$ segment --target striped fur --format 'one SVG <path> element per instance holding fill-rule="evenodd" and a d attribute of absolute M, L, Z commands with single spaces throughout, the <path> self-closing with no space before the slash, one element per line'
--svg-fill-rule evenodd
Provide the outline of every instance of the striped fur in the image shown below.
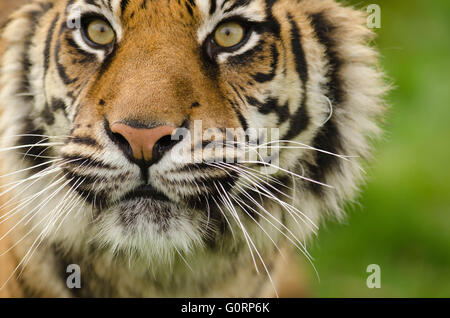
<path fill-rule="evenodd" d="M 380 134 L 378 123 L 385 109 L 383 97 L 388 88 L 377 65 L 377 52 L 369 46 L 375 34 L 366 28 L 364 13 L 329 0 L 36 0 L 14 13 L 2 30 L 0 91 L 2 148 L 11 150 L 1 152 L 3 188 L 9 189 L 2 197 L 2 212 L 8 220 L 14 263 L 19 265 L 6 288 L 17 281 L 26 295 L 70 297 L 121 296 L 262 296 L 285 295 L 281 286 L 284 264 L 278 260 L 281 248 L 291 258 L 298 249 L 309 257 L 302 244 L 317 230 L 317 226 L 326 215 L 342 217 L 342 204 L 354 199 L 363 178 L 361 164 L 370 157 L 371 140 Z M 162 123 L 183 127 L 192 132 L 200 119 L 203 131 L 216 128 L 220 136 L 227 129 L 278 128 L 280 133 L 279 170 L 268 178 L 254 173 L 255 164 L 189 164 L 177 162 L 167 155 L 149 167 L 142 167 L 129 159 L 109 127 L 111 122 L 124 121 L 145 127 Z M 115 31 L 116 41 L 112 47 L 101 49 L 88 46 L 79 29 L 69 27 L 80 12 L 103 17 Z M 207 44 L 217 26 L 228 19 L 243 21 L 248 25 L 248 38 L 236 51 L 210 50 Z M 82 270 L 83 288 L 70 291 L 65 284 L 67 264 L 79 264 Z M 154 199 L 130 199 L 145 180 L 156 193 Z M 191 143 L 183 139 L 171 151 L 179 151 Z"/>

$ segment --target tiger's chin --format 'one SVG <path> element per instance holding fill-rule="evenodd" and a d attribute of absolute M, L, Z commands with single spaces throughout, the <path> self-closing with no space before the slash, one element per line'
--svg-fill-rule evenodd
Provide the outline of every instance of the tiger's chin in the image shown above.
<path fill-rule="evenodd" d="M 157 191 L 148 186 L 133 190 L 101 211 L 96 222 L 98 232 L 93 236 L 100 241 L 102 245 L 108 245 L 112 251 L 120 251 L 153 260 L 161 260 L 161 256 L 172 257 L 177 253 L 189 253 L 194 249 L 203 245 L 206 240 L 212 237 L 215 230 L 215 221 L 209 218 L 207 212 L 184 203 L 175 202 L 162 193 Z"/>

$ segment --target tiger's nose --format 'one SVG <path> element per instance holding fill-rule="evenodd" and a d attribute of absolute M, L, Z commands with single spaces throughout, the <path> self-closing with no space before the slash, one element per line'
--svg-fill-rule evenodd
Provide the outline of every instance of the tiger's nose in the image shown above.
<path fill-rule="evenodd" d="M 131 147 L 132 156 L 135 160 L 149 162 L 154 162 L 160 159 L 164 154 L 168 150 L 178 141 L 172 140 L 172 135 L 176 128 L 172 126 L 164 125 L 158 126 L 154 128 L 136 128 L 123 123 L 113 123 L 110 127 L 112 133 L 118 135 L 117 139 L 122 145 L 122 149 L 130 149 Z"/>

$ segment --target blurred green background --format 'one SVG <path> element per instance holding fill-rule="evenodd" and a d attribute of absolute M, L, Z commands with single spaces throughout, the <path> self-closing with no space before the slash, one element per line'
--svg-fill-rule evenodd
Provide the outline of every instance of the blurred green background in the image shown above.
<path fill-rule="evenodd" d="M 372 3 L 380 4 L 382 24 L 376 43 L 382 54 L 382 64 L 387 74 L 397 87 L 388 98 L 392 107 L 387 119 L 385 139 L 377 144 L 376 161 L 367 169 L 369 181 L 358 201 L 360 204 L 348 208 L 348 217 L 344 223 L 329 221 L 323 226 L 317 239 L 313 240 L 310 250 L 320 277 L 318 281 L 310 265 L 303 266 L 309 273 L 309 297 L 450 297 L 450 84 L 450 0 L 417 1 L 379 0 L 375 1 L 346 1 L 361 9 Z M 368 264 L 378 264 L 381 268 L 381 289 L 369 289 L 366 285 Z"/>

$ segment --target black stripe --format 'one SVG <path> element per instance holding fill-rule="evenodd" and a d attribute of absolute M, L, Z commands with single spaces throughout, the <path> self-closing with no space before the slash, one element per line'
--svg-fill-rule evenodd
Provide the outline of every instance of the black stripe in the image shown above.
<path fill-rule="evenodd" d="M 83 186 L 86 181 L 83 176 L 72 175 L 74 179 L 69 182 L 69 186 L 74 188 L 77 193 L 89 204 L 92 204 L 96 209 L 102 210 L 108 206 L 108 191 L 104 190 L 97 191 L 91 188 L 89 189 Z M 81 180 L 83 184 L 80 185 Z"/>
<path fill-rule="evenodd" d="M 45 78 L 49 68 L 50 60 L 50 52 L 51 44 L 56 26 L 56 24 L 59 19 L 59 13 L 58 13 L 53 20 L 48 32 L 45 44 L 44 53 L 44 80 Z"/>
<path fill-rule="evenodd" d="M 92 5 L 97 7 L 101 9 L 101 6 L 94 0 L 85 0 L 86 4 Z"/>
<path fill-rule="evenodd" d="M 94 146 L 98 147 L 99 146 L 98 142 L 94 139 L 93 138 L 84 136 L 84 137 L 79 136 L 75 136 L 69 140 L 70 142 L 70 143 L 86 145 L 90 146 Z"/>
<path fill-rule="evenodd" d="M 23 70 L 22 81 L 21 86 L 18 93 L 27 93 L 30 91 L 31 87 L 29 79 L 30 70 L 32 65 L 30 58 L 30 51 L 33 39 L 35 34 L 37 30 L 37 26 L 41 17 L 45 12 L 36 10 L 28 12 L 30 23 L 30 32 L 26 35 L 25 44 L 24 50 L 22 54 L 22 64 Z M 27 102 L 31 103 L 34 98 L 31 96 L 25 96 L 23 97 Z"/>
<path fill-rule="evenodd" d="M 270 66 L 271 70 L 269 73 L 256 73 L 258 74 L 252 76 L 255 81 L 260 83 L 264 83 L 273 80 L 276 74 L 276 71 L 279 58 L 279 53 L 275 44 L 271 44 L 271 49 L 272 61 Z"/>
<path fill-rule="evenodd" d="M 117 45 L 115 45 L 110 54 L 107 55 L 100 68 L 97 74 L 97 76 L 96 80 L 99 81 L 102 76 L 104 75 L 111 65 L 113 60 L 114 60 L 117 50 Z"/>
<path fill-rule="evenodd" d="M 47 125 L 51 126 L 52 125 L 55 123 L 55 117 L 49 106 L 48 102 L 46 102 L 45 105 L 44 110 L 41 112 L 40 117 L 42 117 Z"/>
<path fill-rule="evenodd" d="M 288 17 L 291 27 L 291 43 L 292 49 L 295 59 L 296 70 L 301 79 L 303 87 L 305 87 L 308 80 L 308 71 L 307 64 L 304 51 L 302 45 L 302 37 L 299 29 L 297 25 L 292 16 L 289 15 Z"/>
<path fill-rule="evenodd" d="M 264 40 L 260 40 L 253 48 L 243 53 L 238 55 L 230 56 L 227 60 L 228 63 L 234 65 L 232 66 L 245 65 L 252 63 L 257 53 L 262 52 L 265 47 L 265 42 Z"/>
<path fill-rule="evenodd" d="M 312 25 L 320 42 L 325 48 L 327 58 L 329 62 L 329 70 L 327 76 L 329 79 L 328 87 L 329 91 L 329 97 L 334 106 L 339 106 L 342 102 L 344 98 L 344 92 L 339 74 L 342 64 L 343 64 L 336 51 L 337 44 L 334 36 L 333 35 L 336 28 L 324 18 L 323 14 L 319 13 L 311 16 Z"/>
<path fill-rule="evenodd" d="M 329 70 L 327 76 L 329 80 L 327 84 L 328 97 L 332 102 L 335 108 L 339 108 L 344 100 L 344 91 L 339 74 L 342 63 L 336 51 L 336 41 L 334 35 L 336 28 L 321 13 L 310 16 L 312 25 L 320 42 L 325 48 L 329 66 Z M 333 116 L 323 127 L 321 131 L 312 143 L 315 148 L 320 149 L 334 153 L 339 153 L 342 148 L 341 135 Z M 326 175 L 334 169 L 339 169 L 340 163 L 337 157 L 319 152 L 316 155 L 316 164 L 308 166 L 312 177 L 315 181 L 324 182 Z M 323 187 L 316 184 L 310 184 L 311 189 L 318 195 L 322 195 Z"/>
<path fill-rule="evenodd" d="M 245 132 L 249 127 L 246 119 L 243 115 L 240 109 L 233 101 L 229 100 L 228 100 L 230 103 L 233 109 L 237 115 L 239 122 L 240 120 L 241 125 Z M 231 84 L 230 85 L 234 91 L 237 95 L 240 100 L 241 100 L 244 105 L 245 103 L 245 102 L 238 90 Z"/>
<path fill-rule="evenodd" d="M 237 114 L 238 119 L 241 125 L 245 132 L 248 128 L 249 128 L 248 123 L 246 119 L 243 115 L 241 111 L 238 109 L 232 104 L 232 106 L 234 110 Z"/>
<path fill-rule="evenodd" d="M 322 129 L 318 135 L 314 138 L 313 145 L 314 148 L 323 150 L 335 153 L 339 153 L 341 148 L 341 140 L 340 133 L 334 121 L 330 120 Z M 307 165 L 310 172 L 310 178 L 316 181 L 326 183 L 325 176 L 334 169 L 339 169 L 339 159 L 333 155 L 325 154 L 321 152 L 316 152 L 316 160 L 314 165 L 308 164 Z M 321 185 L 309 182 L 308 184 L 315 194 L 321 195 L 324 189 Z"/>
<path fill-rule="evenodd" d="M 121 0 L 121 4 L 120 4 L 122 16 L 124 14 L 130 2 L 130 0 Z"/>
<path fill-rule="evenodd" d="M 104 169 L 113 170 L 117 168 L 107 163 L 104 163 L 95 159 L 86 157 L 82 157 L 75 155 L 64 155 L 63 158 L 66 162 L 65 165 L 69 165 L 74 167 L 75 168 L 79 167 L 82 163 L 84 169 L 85 168 L 87 167 L 92 168 L 100 168 Z"/>
<path fill-rule="evenodd" d="M 217 8 L 217 5 L 216 0 L 210 0 L 211 4 L 210 7 L 209 14 L 212 15 L 214 14 Z"/>
<path fill-rule="evenodd" d="M 283 106 L 279 106 L 275 109 L 277 110 L 276 113 L 278 117 L 278 126 L 279 126 L 286 122 L 290 117 L 289 103 L 287 101 Z"/>
<path fill-rule="evenodd" d="M 245 132 L 249 127 L 246 119 L 243 115 L 238 106 L 231 100 L 227 99 L 227 100 L 230 104 L 232 108 L 235 112 L 241 125 Z"/>
<path fill-rule="evenodd" d="M 232 0 L 224 0 L 221 6 L 221 9 L 223 9 L 228 2 Z"/>
<path fill-rule="evenodd" d="M 51 109 L 55 112 L 59 110 L 61 110 L 66 117 L 68 116 L 67 112 L 66 108 L 67 108 L 66 104 L 62 99 L 58 98 L 52 98 L 51 105 Z"/>
<path fill-rule="evenodd" d="M 224 11 L 224 13 L 227 13 L 232 11 L 238 8 L 244 7 L 251 3 L 252 0 L 237 0 L 231 7 Z"/>
<path fill-rule="evenodd" d="M 44 83 L 44 91 L 46 87 L 46 82 L 45 80 L 49 70 L 50 64 L 50 57 L 51 45 L 56 27 L 58 21 L 60 16 L 59 13 L 57 13 L 51 24 L 46 38 L 44 50 L 44 77 L 43 75 Z M 46 102 L 44 110 L 41 113 L 41 117 L 43 118 L 47 125 L 54 125 L 55 119 L 53 112 L 51 110 L 46 97 Z"/>
<path fill-rule="evenodd" d="M 273 16 L 272 10 L 273 6 L 278 0 L 266 0 L 266 22 L 270 24 L 270 28 L 277 38 L 280 38 L 281 27 L 279 21 L 278 23 L 278 19 Z"/>
<path fill-rule="evenodd" d="M 32 64 L 30 58 L 30 51 L 34 35 L 37 30 L 37 27 L 43 14 L 52 8 L 52 4 L 48 3 L 42 3 L 40 11 L 36 10 L 28 12 L 30 23 L 30 31 L 27 35 L 25 41 L 25 45 L 22 58 L 22 64 L 23 70 L 22 83 L 17 93 L 29 93 L 31 86 L 29 80 L 30 71 Z M 45 140 L 43 137 L 39 136 L 45 134 L 43 130 L 36 127 L 32 119 L 28 117 L 23 119 L 24 127 L 21 134 L 30 135 L 21 137 L 17 141 L 17 145 L 32 145 L 44 142 Z M 30 165 L 40 165 L 48 161 L 40 156 L 49 156 L 49 150 L 45 147 L 29 147 L 18 149 L 18 152 L 23 153 L 28 153 L 25 159 L 27 160 Z M 33 103 L 34 97 L 30 96 L 24 96 L 23 99 L 31 105 Z M 48 167 L 44 165 L 42 166 L 31 170 L 30 173 L 36 173 Z"/>
<path fill-rule="evenodd" d="M 306 109 L 307 101 L 307 93 L 308 69 L 304 51 L 302 45 L 302 39 L 300 31 L 292 16 L 287 16 L 291 26 L 291 42 L 292 50 L 295 60 L 296 71 L 301 81 L 302 89 L 302 100 L 295 113 L 290 120 L 290 127 L 283 139 L 288 140 L 295 138 L 303 131 L 307 128 L 310 121 L 310 119 Z"/>
<path fill-rule="evenodd" d="M 81 190 L 83 189 L 86 190 L 86 186 L 91 185 L 95 183 L 100 181 L 107 182 L 107 178 L 101 177 L 94 175 L 91 176 L 87 175 L 83 175 L 68 169 L 64 168 L 63 172 L 67 180 L 73 179 L 69 184 L 72 186 L 78 186 L 78 189 Z"/>
<path fill-rule="evenodd" d="M 185 2 L 185 6 L 188 12 L 192 17 L 193 15 L 193 10 L 189 2 Z"/>
<path fill-rule="evenodd" d="M 68 76 L 65 68 L 59 61 L 59 55 L 61 47 L 60 39 L 58 37 L 58 39 L 55 46 L 54 54 L 55 62 L 59 76 L 65 85 L 69 85 L 74 83 L 79 80 L 77 79 L 79 78 L 73 78 L 73 79 Z"/>
<path fill-rule="evenodd" d="M 279 100 L 274 98 L 268 98 L 263 104 L 255 98 L 250 96 L 246 96 L 247 102 L 251 105 L 257 107 L 259 112 L 265 115 L 272 113 L 275 113 L 278 117 L 278 126 L 282 124 L 289 119 L 290 115 L 288 103 L 282 106 L 279 105 Z"/>
<path fill-rule="evenodd" d="M 250 96 L 246 96 L 246 99 L 249 104 L 253 106 L 257 107 L 258 111 L 261 113 L 266 115 L 269 114 L 277 108 L 278 104 L 277 100 L 273 98 L 267 98 L 267 100 L 263 103 L 259 101 L 255 98 Z"/>

